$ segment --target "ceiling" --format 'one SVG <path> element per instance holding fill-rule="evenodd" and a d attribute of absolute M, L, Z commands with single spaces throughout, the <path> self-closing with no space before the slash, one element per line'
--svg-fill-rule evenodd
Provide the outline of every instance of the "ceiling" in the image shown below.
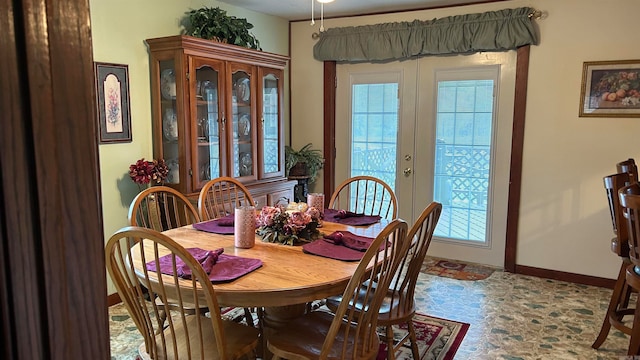
<path fill-rule="evenodd" d="M 336 0 L 325 5 L 325 17 L 337 17 L 358 15 L 423 9 L 490 2 L 486 0 Z M 220 0 L 221 2 L 262 13 L 268 14 L 285 18 L 292 21 L 310 19 L 311 17 L 311 2 L 315 0 Z M 320 14 L 320 4 L 315 2 L 315 17 L 318 18 Z"/>

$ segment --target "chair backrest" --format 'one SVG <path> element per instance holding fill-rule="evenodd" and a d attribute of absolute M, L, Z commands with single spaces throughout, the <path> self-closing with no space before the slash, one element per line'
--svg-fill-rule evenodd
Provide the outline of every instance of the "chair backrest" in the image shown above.
<path fill-rule="evenodd" d="M 233 213 L 236 207 L 243 206 L 255 206 L 255 203 L 248 189 L 241 183 L 237 180 L 231 177 L 218 177 L 207 182 L 201 190 L 198 201 L 198 209 L 200 216 L 203 221 L 222 217 Z"/>
<path fill-rule="evenodd" d="M 226 359 L 225 340 L 219 308 L 213 287 L 201 265 L 180 245 L 165 235 L 150 229 L 130 226 L 117 231 L 106 244 L 106 266 L 120 297 L 128 310 L 136 326 L 143 336 L 146 352 L 154 359 L 183 359 L 200 358 L 199 354 L 206 353 L 208 358 L 214 355 L 208 352 L 218 352 L 219 358 Z M 157 270 L 139 269 L 134 270 L 133 258 L 141 259 L 144 264 L 153 261 L 159 265 L 159 257 L 167 254 L 170 258 L 168 262 L 173 265 L 173 275 L 160 274 L 160 266 L 156 266 Z M 182 260 L 192 273 L 190 281 L 178 277 L 176 259 Z M 160 312 L 169 313 L 169 308 L 166 304 L 166 299 L 172 299 L 171 316 L 167 316 L 166 327 L 163 331 Z M 144 289 L 149 289 L 152 300 L 156 294 L 162 299 L 164 304 L 147 300 Z M 211 314 L 210 319 L 199 312 L 201 308 L 208 308 Z M 207 302 L 201 305 L 198 294 L 204 293 Z M 196 314 L 184 312 L 184 308 L 197 309 Z"/>
<path fill-rule="evenodd" d="M 172 188 L 164 186 L 153 186 L 142 191 L 135 197 L 130 206 L 128 215 L 129 225 L 147 228 L 155 230 L 159 232 L 195 223 L 200 222 L 200 218 L 195 207 L 191 203 L 183 194 Z"/>
<path fill-rule="evenodd" d="M 392 307 L 389 309 L 381 309 L 380 313 L 394 311 L 398 314 L 406 314 L 414 310 L 414 294 L 418 276 L 422 266 L 435 229 L 442 210 L 442 204 L 433 202 L 425 208 L 408 233 L 407 237 L 407 241 L 411 243 L 407 256 L 403 259 L 393 280 L 391 283 L 388 297 L 390 298 L 389 305 L 386 300 L 382 307 L 387 305 Z M 389 316 L 394 318 L 394 314 L 390 313 Z M 391 306 L 394 304 L 400 304 L 397 306 Z"/>
<path fill-rule="evenodd" d="M 631 177 L 629 173 L 625 172 L 606 176 L 603 179 L 604 185 L 607 195 L 613 231 L 616 236 L 614 240 L 612 240 L 612 251 L 616 253 L 618 256 L 625 257 L 629 257 L 628 237 L 627 224 L 622 214 L 618 192 L 620 189 L 630 184 L 630 179 Z"/>
<path fill-rule="evenodd" d="M 626 173 L 630 174 L 630 182 L 637 182 L 638 180 L 638 171 L 637 166 L 634 159 L 632 158 L 627 159 L 627 160 L 620 162 L 616 164 L 616 168 L 618 173 Z"/>
<path fill-rule="evenodd" d="M 623 216 L 627 226 L 629 250 L 629 258 L 636 266 L 640 266 L 640 184 L 636 182 L 620 189 L 618 193 Z"/>
<path fill-rule="evenodd" d="M 369 176 L 356 176 L 346 180 L 337 186 L 330 199 L 328 207 L 332 209 L 336 209 L 347 210 L 368 215 L 379 215 L 384 218 L 389 219 L 395 219 L 397 216 L 397 200 L 392 188 L 382 180 Z"/>
<path fill-rule="evenodd" d="M 336 310 L 334 319 L 326 336 L 320 356 L 321 359 L 326 358 L 336 338 L 348 339 L 351 334 L 356 340 L 354 344 L 345 342 L 348 346 L 343 347 L 341 354 L 331 354 L 338 358 L 345 359 L 349 358 L 353 359 L 365 357 L 370 354 L 378 352 L 378 341 L 376 331 L 378 312 L 388 290 L 391 281 L 400 263 L 409 250 L 410 243 L 406 238 L 408 225 L 403 220 L 397 219 L 386 226 L 374 240 L 358 265 L 342 296 L 340 304 Z M 381 246 L 386 243 L 387 245 L 384 250 L 378 251 Z M 366 306 L 352 306 L 350 304 L 369 304 Z M 353 323 L 356 329 L 344 325 Z"/>

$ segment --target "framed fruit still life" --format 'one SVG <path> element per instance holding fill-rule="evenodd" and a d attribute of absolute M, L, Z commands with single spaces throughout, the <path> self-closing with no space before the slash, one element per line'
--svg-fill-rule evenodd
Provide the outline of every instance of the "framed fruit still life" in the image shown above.
<path fill-rule="evenodd" d="M 583 70 L 579 117 L 640 117 L 640 60 L 621 60 L 619 61 L 606 61 L 584 62 Z"/>

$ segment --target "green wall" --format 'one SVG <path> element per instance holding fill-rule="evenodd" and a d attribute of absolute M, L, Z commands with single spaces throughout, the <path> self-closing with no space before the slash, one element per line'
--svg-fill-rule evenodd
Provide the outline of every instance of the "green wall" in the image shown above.
<path fill-rule="evenodd" d="M 187 11 L 205 6 L 213 7 L 218 6 L 227 11 L 229 15 L 245 18 L 254 25 L 252 32 L 256 34 L 264 51 L 287 55 L 289 51 L 289 29 L 288 20 L 247 10 L 213 0 L 138 0 L 134 1 L 112 0 L 90 0 L 94 61 L 128 65 L 131 111 L 132 136 L 133 141 L 129 143 L 104 144 L 99 146 L 103 219 L 105 241 L 116 231 L 127 224 L 128 206 L 139 190 L 128 176 L 128 166 L 141 158 L 152 159 L 152 129 L 149 66 L 149 57 L 144 39 L 180 34 L 182 29 L 180 23 L 182 18 Z M 288 68 L 285 77 L 285 109 L 288 109 Z M 109 278 L 109 295 L 115 291 Z M 288 123 L 288 110 L 285 114 L 285 123 Z"/>

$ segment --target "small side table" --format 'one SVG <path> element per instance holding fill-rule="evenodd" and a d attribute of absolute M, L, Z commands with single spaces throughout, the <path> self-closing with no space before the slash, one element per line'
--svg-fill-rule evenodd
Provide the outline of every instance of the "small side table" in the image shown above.
<path fill-rule="evenodd" d="M 289 176 L 288 179 L 291 180 L 297 180 L 297 184 L 294 187 L 294 202 L 306 202 L 308 191 L 308 184 L 309 176 Z"/>

